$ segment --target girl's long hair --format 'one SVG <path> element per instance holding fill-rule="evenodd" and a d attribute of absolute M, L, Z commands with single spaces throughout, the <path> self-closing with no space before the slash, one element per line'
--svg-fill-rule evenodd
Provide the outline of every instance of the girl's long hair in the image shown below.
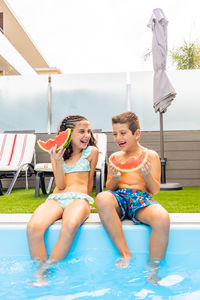
<path fill-rule="evenodd" d="M 85 117 L 80 115 L 70 115 L 68 116 L 62 120 L 62 121 L 59 128 L 58 133 L 64 131 L 69 128 L 72 132 L 77 122 L 83 121 L 83 120 L 87 121 L 89 120 Z M 65 160 L 69 159 L 73 151 L 71 143 L 70 144 L 66 149 L 64 153 L 63 158 Z M 88 144 L 89 145 L 97 147 L 96 141 L 92 132 L 91 130 L 91 136 L 90 140 Z"/>

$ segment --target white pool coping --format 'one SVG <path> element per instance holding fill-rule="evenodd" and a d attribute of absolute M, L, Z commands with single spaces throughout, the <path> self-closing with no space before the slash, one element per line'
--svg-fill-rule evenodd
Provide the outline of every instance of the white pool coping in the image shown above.
<path fill-rule="evenodd" d="M 200 213 L 171 213 L 169 214 L 170 216 L 171 224 L 200 224 Z M 4 214 L 0 214 L 0 225 L 7 224 L 25 224 L 28 222 L 32 215 L 31 213 L 18 214 L 11 214 L 8 213 Z M 101 222 L 98 214 L 96 213 L 91 213 L 89 217 L 85 222 L 85 224 L 101 224 Z M 122 224 L 128 224 L 133 225 L 132 221 L 126 220 L 122 222 L 124 223 Z M 60 220 L 55 223 L 59 223 L 62 221 Z"/>

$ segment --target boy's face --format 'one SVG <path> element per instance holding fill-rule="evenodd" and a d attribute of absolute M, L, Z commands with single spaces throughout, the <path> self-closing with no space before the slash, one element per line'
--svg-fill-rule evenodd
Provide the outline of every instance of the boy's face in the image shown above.
<path fill-rule="evenodd" d="M 138 128 L 134 134 L 132 132 L 128 127 L 128 124 L 124 123 L 125 124 L 118 123 L 117 124 L 113 124 L 113 137 L 115 142 L 119 147 L 122 151 L 131 151 L 134 146 L 136 145 L 138 140 L 139 140 L 140 135 L 140 131 Z"/>

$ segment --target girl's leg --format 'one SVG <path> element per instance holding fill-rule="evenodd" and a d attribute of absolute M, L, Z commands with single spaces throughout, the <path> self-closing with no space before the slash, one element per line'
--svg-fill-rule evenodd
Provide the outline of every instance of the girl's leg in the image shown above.
<path fill-rule="evenodd" d="M 68 253 L 70 249 L 75 236 L 80 226 L 88 217 L 90 213 L 90 207 L 88 201 L 84 199 L 77 199 L 68 205 L 64 211 L 62 218 L 62 226 L 60 232 L 58 241 L 55 246 L 49 258 L 55 261 L 56 261 L 64 259 Z"/>
<path fill-rule="evenodd" d="M 57 220 L 62 217 L 63 211 L 62 207 L 54 200 L 53 199 L 46 202 L 41 205 L 36 209 L 27 225 L 27 230 L 28 240 L 31 257 L 43 260 L 47 260 L 47 255 L 44 242 L 44 234 L 46 230 L 51 224 Z"/>

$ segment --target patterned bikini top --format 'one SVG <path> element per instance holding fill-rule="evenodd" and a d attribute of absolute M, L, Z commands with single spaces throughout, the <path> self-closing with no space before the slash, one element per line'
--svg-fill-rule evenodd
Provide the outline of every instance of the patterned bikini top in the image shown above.
<path fill-rule="evenodd" d="M 90 155 L 92 147 L 90 146 L 89 146 L 85 149 L 83 149 L 82 154 L 80 158 L 74 165 L 70 166 L 68 166 L 65 162 L 64 160 L 63 164 L 64 162 L 64 173 L 67 174 L 65 173 L 79 172 L 90 171 L 90 164 L 88 160 L 86 158 Z"/>

